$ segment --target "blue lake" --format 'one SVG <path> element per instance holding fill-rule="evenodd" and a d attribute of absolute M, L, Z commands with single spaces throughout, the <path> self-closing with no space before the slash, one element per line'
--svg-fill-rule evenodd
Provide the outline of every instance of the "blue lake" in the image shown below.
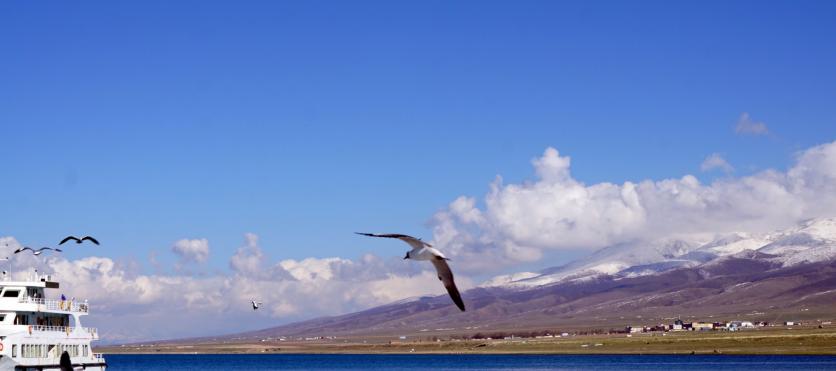
<path fill-rule="evenodd" d="M 276 370 L 421 370 L 426 369 L 435 371 L 450 370 L 577 370 L 581 369 L 606 370 L 638 369 L 693 370 L 836 370 L 836 356 L 760 356 L 698 355 L 342 355 L 273 354 L 269 355 L 106 355 L 109 370 Z"/>

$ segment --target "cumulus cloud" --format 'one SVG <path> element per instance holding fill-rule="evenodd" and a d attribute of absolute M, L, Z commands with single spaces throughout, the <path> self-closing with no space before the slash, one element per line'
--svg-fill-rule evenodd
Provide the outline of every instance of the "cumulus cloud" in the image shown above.
<path fill-rule="evenodd" d="M 704 172 L 711 171 L 717 169 L 721 170 L 726 173 L 730 173 L 734 171 L 734 169 L 721 155 L 717 153 L 713 153 L 707 157 L 701 164 L 700 169 Z"/>
<path fill-rule="evenodd" d="M 171 249 L 180 259 L 182 263 L 190 263 L 192 262 L 201 263 L 206 261 L 209 255 L 209 244 L 207 239 L 181 239 L 174 244 Z"/>
<path fill-rule="evenodd" d="M 674 235 L 739 231 L 765 231 L 786 226 L 807 218 L 836 215 L 836 141 L 811 148 L 798 154 L 795 164 L 786 172 L 768 170 L 750 176 L 721 179 L 705 185 L 692 175 L 655 181 L 645 180 L 636 182 L 584 184 L 570 176 L 570 159 L 551 147 L 531 162 L 538 177 L 535 181 L 506 185 L 499 177 L 492 183 L 480 206 L 474 197 L 463 196 L 456 199 L 445 209 L 435 215 L 432 222 L 435 244 L 464 265 L 466 271 L 477 272 L 500 266 L 539 259 L 545 251 L 567 249 L 596 249 L 616 244 L 659 238 Z M 711 165 L 715 167 L 721 163 L 715 159 Z"/>
<path fill-rule="evenodd" d="M 731 232 L 741 230 L 756 232 L 781 228 L 807 218 L 836 215 L 836 141 L 798 152 L 794 164 L 786 171 L 769 170 L 742 177 L 727 177 L 705 185 L 691 174 L 678 178 L 632 182 L 585 184 L 571 176 L 571 159 L 551 147 L 532 162 L 537 178 L 523 183 L 507 184 L 498 176 L 484 197 L 460 196 L 432 217 L 434 244 L 452 258 L 458 285 L 462 291 L 474 286 L 468 274 L 485 274 L 522 262 L 536 262 L 550 251 L 597 248 L 676 235 Z M 334 315 L 381 305 L 404 298 L 445 292 L 429 264 L 401 260 L 399 255 L 386 259 L 369 254 L 353 259 L 335 257 L 271 260 L 259 243 L 258 236 L 250 233 L 229 258 L 229 271 L 196 276 L 179 273 L 143 273 L 134 262 L 95 256 L 72 260 L 53 254 L 37 259 L 29 254 L 16 256 L 11 263 L 17 272 L 34 266 L 61 282 L 61 290 L 52 292 L 53 297 L 63 293 L 90 301 L 93 315 L 84 319 L 84 325 L 103 327 L 102 337 L 110 342 L 182 337 L 235 332 L 325 315 Z M 191 262 L 204 262 L 209 252 L 207 240 L 184 240 L 175 244 L 174 253 Z M 0 237 L 0 256 L 7 256 L 21 245 L 12 237 Z M 247 303 L 255 297 L 264 302 L 263 310 L 254 313 Z"/>
<path fill-rule="evenodd" d="M 769 133 L 767 126 L 762 122 L 756 121 L 751 118 L 748 112 L 743 112 L 739 118 L 735 127 L 735 132 L 739 134 L 750 135 L 764 135 Z"/>
<path fill-rule="evenodd" d="M 400 256 L 385 259 L 369 254 L 353 259 L 333 257 L 271 262 L 259 245 L 257 235 L 247 233 L 243 243 L 230 258 L 231 272 L 196 276 L 185 274 L 143 274 L 132 261 L 121 262 L 110 258 L 93 256 L 70 261 L 59 255 L 51 255 L 44 259 L 36 259 L 30 255 L 17 255 L 12 263 L 19 280 L 33 273 L 32 267 L 50 275 L 61 283 L 61 290 L 49 290 L 53 298 L 63 294 L 90 300 L 92 315 L 83 319 L 83 326 L 101 326 L 103 340 L 118 342 L 227 333 L 260 328 L 323 315 L 335 315 L 367 308 L 410 297 L 445 293 L 430 265 L 400 260 Z M 12 237 L 0 237 L 0 253 L 9 253 L 21 245 Z M 193 246 L 209 246 L 205 240 L 185 240 L 186 251 L 199 250 Z M 255 313 L 248 302 L 254 298 L 264 301 L 263 308 Z M 474 286 L 466 277 L 457 277 L 459 286 L 465 289 Z"/>
<path fill-rule="evenodd" d="M 257 275 L 262 271 L 262 262 L 264 258 L 262 250 L 258 246 L 258 236 L 252 233 L 245 233 L 245 244 L 238 248 L 230 260 L 230 267 L 233 271 L 246 276 Z"/>

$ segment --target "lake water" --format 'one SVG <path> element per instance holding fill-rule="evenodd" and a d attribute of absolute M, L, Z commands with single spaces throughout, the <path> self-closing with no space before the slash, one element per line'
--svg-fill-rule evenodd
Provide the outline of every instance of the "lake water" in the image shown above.
<path fill-rule="evenodd" d="M 425 370 L 441 371 L 446 370 L 577 370 L 581 369 L 606 370 L 639 369 L 678 370 L 836 370 L 836 356 L 759 356 L 701 355 L 302 355 L 106 355 L 108 370 L 145 371 L 170 370 Z"/>

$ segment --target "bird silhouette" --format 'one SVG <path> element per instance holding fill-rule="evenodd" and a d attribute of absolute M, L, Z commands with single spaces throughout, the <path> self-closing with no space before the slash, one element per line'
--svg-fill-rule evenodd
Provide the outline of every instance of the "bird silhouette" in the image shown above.
<path fill-rule="evenodd" d="M 263 302 L 259 302 L 255 300 L 257 299 L 253 299 L 251 302 L 252 304 L 253 310 L 257 310 L 262 303 Z"/>
<path fill-rule="evenodd" d="M 61 245 L 68 241 L 72 240 L 76 242 L 77 244 L 81 244 L 83 241 L 88 240 L 93 243 L 99 246 L 99 242 L 94 238 L 90 236 L 85 236 L 79 239 L 78 237 L 72 236 L 67 236 L 58 244 Z"/>
<path fill-rule="evenodd" d="M 43 253 L 44 250 L 53 250 L 58 252 L 62 252 L 62 250 L 60 249 L 47 247 L 43 247 L 39 249 L 36 250 L 29 247 L 22 247 L 24 248 L 19 248 L 13 252 L 16 254 L 27 250 L 28 250 L 32 251 L 33 255 L 37 256 Z"/>

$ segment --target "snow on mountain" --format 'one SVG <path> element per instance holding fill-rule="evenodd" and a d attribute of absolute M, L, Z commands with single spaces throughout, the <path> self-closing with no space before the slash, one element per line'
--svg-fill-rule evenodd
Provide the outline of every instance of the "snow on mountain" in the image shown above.
<path fill-rule="evenodd" d="M 612 273 L 620 276 L 632 278 L 642 276 L 655 274 L 666 271 L 679 268 L 687 268 L 696 266 L 700 264 L 698 261 L 685 259 L 671 259 L 665 261 L 649 264 L 635 266 Z"/>
<path fill-rule="evenodd" d="M 784 266 L 830 260 L 836 258 L 836 218 L 810 220 L 803 223 L 798 227 L 773 235 L 772 242 L 757 250 L 764 253 L 778 255 Z"/>
<path fill-rule="evenodd" d="M 511 288 L 526 288 L 603 275 L 630 277 L 656 274 L 674 269 L 694 267 L 735 256 L 754 256 L 765 257 L 784 266 L 831 260 L 836 258 L 836 218 L 823 218 L 806 221 L 795 227 L 767 234 L 752 234 L 741 232 L 716 236 L 708 242 L 700 241 L 700 237 L 694 237 L 624 244 L 604 248 L 587 257 L 562 266 L 549 268 L 538 273 L 526 272 L 496 277 L 482 284 L 483 287 L 496 286 Z"/>
<path fill-rule="evenodd" d="M 652 269 L 652 264 L 677 259 L 675 258 L 687 253 L 700 245 L 690 241 L 678 239 L 656 241 L 652 243 L 636 243 L 616 245 L 599 250 L 591 255 L 563 266 L 545 269 L 539 274 L 512 281 L 505 281 L 494 279 L 487 282 L 482 286 L 529 287 L 544 285 L 559 282 L 566 280 L 599 275 L 614 275 L 635 266 L 646 266 L 645 270 Z M 631 272 L 635 276 L 639 272 Z M 688 264 L 683 261 L 681 265 Z M 671 269 L 658 266 L 658 268 Z"/>
<path fill-rule="evenodd" d="M 733 234 L 722 236 L 707 244 L 700 247 L 699 250 L 705 252 L 713 253 L 719 256 L 735 254 L 745 250 L 756 250 L 770 242 L 768 239 L 762 236 L 755 236 L 745 233 L 733 233 Z"/>
<path fill-rule="evenodd" d="M 503 286 L 509 284 L 513 282 L 535 277 L 540 275 L 540 273 L 530 272 L 520 272 L 518 273 L 496 276 L 478 286 L 483 287 Z"/>
<path fill-rule="evenodd" d="M 836 241 L 836 217 L 832 218 L 814 219 L 803 222 L 798 231 L 801 232 L 816 236 L 821 239 L 832 241 Z"/>

